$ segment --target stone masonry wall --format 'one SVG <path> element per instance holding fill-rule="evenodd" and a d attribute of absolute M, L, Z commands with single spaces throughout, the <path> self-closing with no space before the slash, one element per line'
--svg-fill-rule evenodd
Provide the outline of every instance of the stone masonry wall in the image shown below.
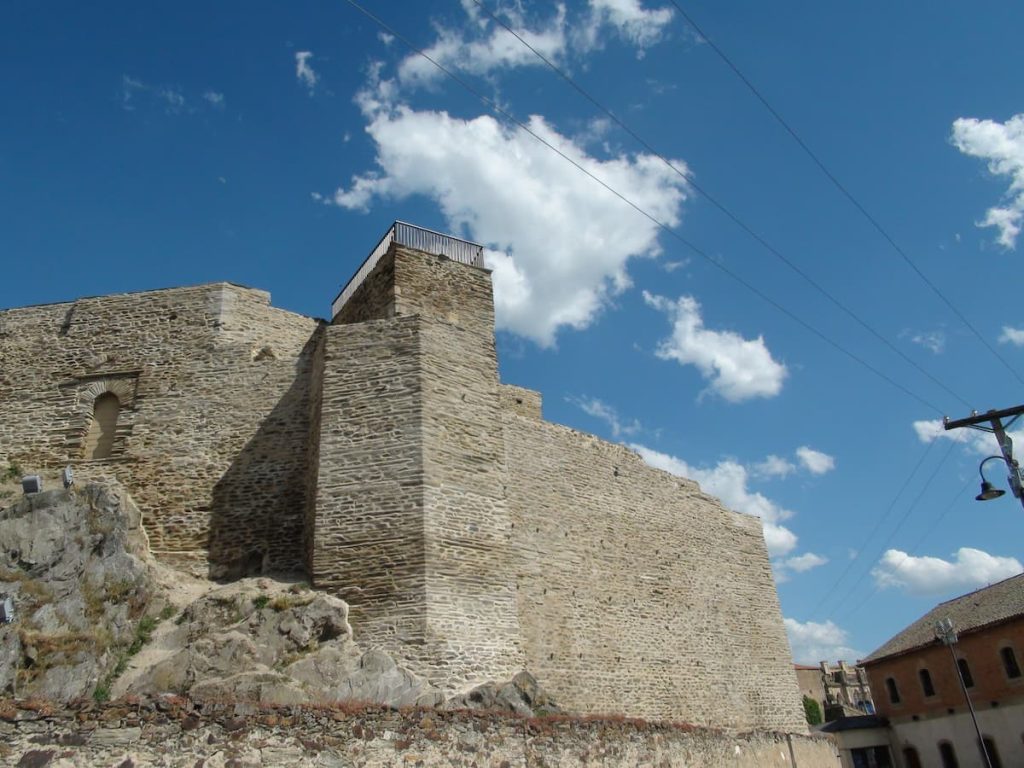
<path fill-rule="evenodd" d="M 512 546 L 512 521 L 506 493 L 507 475 L 497 378 L 493 331 L 478 333 L 480 326 L 469 321 L 468 307 L 463 306 L 461 319 L 468 328 L 441 321 L 423 321 L 422 336 L 424 498 L 427 581 L 427 617 L 432 646 L 433 680 L 447 678 L 449 687 L 490 679 L 507 679 L 524 667 L 515 593 L 516 558 Z"/>
<path fill-rule="evenodd" d="M 631 768 L 638 766 L 683 766 L 695 768 L 841 768 L 836 747 L 828 738 L 758 732 L 736 735 L 681 726 L 634 721 L 545 718 L 529 720 L 508 716 L 424 710 L 404 711 L 348 711 L 328 707 L 279 709 L 207 705 L 200 710 L 174 698 L 152 702 L 114 702 L 105 706 L 87 705 L 56 711 L 0 700 L 0 763 L 23 766 L 167 766 L 177 768 L 241 766 L 306 766 L 380 768 L 432 766 L 518 768 L 537 766 Z"/>
<path fill-rule="evenodd" d="M 539 394 L 498 383 L 490 275 L 484 270 L 396 245 L 330 325 L 269 307 L 269 294 L 225 283 L 97 298 L 0 312 L 0 468 L 13 461 L 27 471 L 73 465 L 80 481 L 113 474 L 126 485 L 140 506 L 153 551 L 166 561 L 229 577 L 266 570 L 308 570 L 315 584 L 348 600 L 360 644 L 381 646 L 448 691 L 529 668 L 568 710 L 625 714 L 741 729 L 764 727 L 804 731 L 802 711 L 759 520 L 728 512 L 694 484 L 649 468 L 631 451 L 541 420 Z M 116 393 L 122 405 L 111 458 L 83 459 L 93 402 L 106 391 Z"/>
<path fill-rule="evenodd" d="M 305 451 L 309 433 L 308 373 L 317 321 L 270 307 L 268 293 L 225 283 L 207 285 L 83 299 L 72 302 L 0 311 L 0 462 L 14 461 L 26 471 L 72 465 L 81 481 L 112 474 L 126 484 L 143 511 L 153 550 L 165 560 L 209 568 L 218 575 L 272 568 L 286 571 L 302 567 L 302 531 L 305 494 Z M 83 443 L 95 398 L 107 390 L 117 393 L 122 404 L 114 456 L 100 460 L 84 460 Z"/>
<path fill-rule="evenodd" d="M 576 712 L 610 712 L 742 729 L 760 727 L 802 732 L 806 727 L 759 520 L 726 510 L 694 483 L 648 467 L 634 452 L 567 428 L 507 413 L 506 427 L 511 503 L 520 564 L 518 599 L 527 666 L 561 704 Z"/>
<path fill-rule="evenodd" d="M 353 604 L 354 623 L 362 628 L 364 642 L 380 644 L 440 687 L 452 690 L 488 679 L 507 678 L 522 668 L 508 512 L 490 280 L 488 272 L 396 245 L 390 250 L 336 318 L 328 333 L 321 428 L 321 454 L 313 574 L 316 585 L 337 592 Z"/>
<path fill-rule="evenodd" d="M 358 630 L 356 639 L 364 646 L 381 645 L 390 649 L 423 647 L 425 635 L 425 591 L 421 383 L 420 368 L 420 318 L 409 317 L 328 327 L 325 346 L 315 526 L 311 575 L 316 586 L 339 595 L 351 605 L 351 620 Z"/>

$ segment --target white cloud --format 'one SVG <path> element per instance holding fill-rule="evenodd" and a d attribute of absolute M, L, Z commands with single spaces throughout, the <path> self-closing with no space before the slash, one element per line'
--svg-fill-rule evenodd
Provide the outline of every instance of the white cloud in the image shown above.
<path fill-rule="evenodd" d="M 1016 558 L 994 556 L 977 549 L 962 547 L 954 553 L 954 559 L 949 561 L 934 557 L 916 557 L 895 549 L 887 550 L 871 572 L 877 585 L 882 588 L 895 587 L 915 596 L 929 596 L 968 591 L 1016 575 L 1024 569 Z"/>
<path fill-rule="evenodd" d="M 643 8 L 638 0 L 589 0 L 589 17 L 577 30 L 577 44 L 585 50 L 600 46 L 600 30 L 607 26 L 611 27 L 624 39 L 631 43 L 641 52 L 660 41 L 673 17 L 672 9 L 666 8 L 649 10 Z"/>
<path fill-rule="evenodd" d="M 663 359 L 673 359 L 685 365 L 695 365 L 712 390 L 731 402 L 738 402 L 756 397 L 773 397 L 779 393 L 787 373 L 786 367 L 773 359 L 761 335 L 753 340 L 745 339 L 735 332 L 709 330 L 704 327 L 699 303 L 691 296 L 682 296 L 676 301 L 653 295 L 645 291 L 643 295 L 647 304 L 669 316 L 673 326 L 672 334 L 659 344 L 656 354 Z"/>
<path fill-rule="evenodd" d="M 940 354 L 944 351 L 946 342 L 946 334 L 942 331 L 933 331 L 929 332 L 906 332 L 911 342 L 925 348 L 935 354 Z"/>
<path fill-rule="evenodd" d="M 313 57 L 313 53 L 309 51 L 300 51 L 295 53 L 296 69 L 296 77 L 299 82 L 306 87 L 311 96 L 314 94 L 316 85 L 318 81 L 318 75 L 312 68 L 309 63 L 310 59 Z"/>
<path fill-rule="evenodd" d="M 835 461 L 834 457 L 806 446 L 801 446 L 796 450 L 796 454 L 800 462 L 807 470 L 816 475 L 821 475 L 833 470 L 835 467 Z"/>
<path fill-rule="evenodd" d="M 455 68 L 474 75 L 487 75 L 498 70 L 529 66 L 544 66 L 543 61 L 510 32 L 497 24 L 485 23 L 482 28 L 489 30 L 480 39 L 470 39 L 471 30 L 439 29 L 437 40 L 423 51 L 427 56 L 448 69 Z M 566 14 L 564 5 L 558 5 L 554 16 L 535 29 L 530 29 L 522 15 L 514 9 L 504 10 L 509 26 L 534 49 L 550 60 L 556 61 L 564 54 L 566 47 Z M 398 81 L 405 86 L 417 86 L 433 83 L 446 76 L 435 65 L 417 53 L 412 53 L 398 65 Z"/>
<path fill-rule="evenodd" d="M 506 127 L 487 114 L 468 120 L 433 111 L 419 111 L 395 103 L 395 82 L 376 78 L 379 68 L 372 73 L 370 86 L 357 98 L 369 121 L 367 132 L 376 145 L 377 170 L 354 177 L 348 186 L 337 190 L 330 202 L 349 209 L 366 209 L 375 198 L 402 199 L 421 194 L 438 204 L 450 230 L 487 244 L 486 261 L 493 273 L 497 327 L 530 338 L 543 346 L 553 346 L 559 328 L 587 328 L 615 295 L 631 285 L 626 267 L 629 259 L 659 255 L 658 227 L 519 128 Z M 684 181 L 653 155 L 619 155 L 606 160 L 595 159 L 537 115 L 529 119 L 529 128 L 670 227 L 678 224 L 687 189 Z"/>
<path fill-rule="evenodd" d="M 377 34 L 378 40 L 383 43 L 386 47 L 391 45 L 395 39 L 394 36 L 380 29 Z"/>
<path fill-rule="evenodd" d="M 122 98 L 122 107 L 127 111 L 134 111 L 135 107 L 134 99 L 138 93 L 148 90 L 148 86 L 140 80 L 126 75 L 122 75 L 122 88 L 121 92 Z"/>
<path fill-rule="evenodd" d="M 721 461 L 713 468 L 700 468 L 689 465 L 681 459 L 637 444 L 628 446 L 636 451 L 647 464 L 675 475 L 696 481 L 704 491 L 719 498 L 725 506 L 735 511 L 762 518 L 765 538 L 769 556 L 779 557 L 789 554 L 797 545 L 797 535 L 779 523 L 793 516 L 792 512 L 776 504 L 760 493 L 750 491 L 747 486 L 748 475 L 745 466 L 729 459 Z"/>
<path fill-rule="evenodd" d="M 175 114 L 182 112 L 185 108 L 186 101 L 184 96 L 179 92 L 173 89 L 162 89 L 159 94 L 161 99 L 165 102 L 165 107 L 168 113 Z"/>
<path fill-rule="evenodd" d="M 828 559 L 813 553 L 809 552 L 804 554 L 783 559 L 777 558 L 771 562 L 773 573 L 777 584 L 789 582 L 791 573 L 802 573 L 827 563 Z"/>
<path fill-rule="evenodd" d="M 224 109 L 224 95 L 211 89 L 206 91 L 200 96 L 188 95 L 178 87 L 167 86 L 148 83 L 139 78 L 122 75 L 121 84 L 121 104 L 123 109 L 130 112 L 135 111 L 141 107 L 160 110 L 169 115 L 185 115 L 196 114 L 204 101 L 209 108 Z"/>
<path fill-rule="evenodd" d="M 973 453 L 979 456 L 998 455 L 1000 451 L 999 446 L 993 434 L 968 428 L 962 428 L 946 431 L 941 420 L 920 420 L 913 422 L 913 427 L 920 441 L 926 444 L 940 438 L 962 444 Z M 1024 445 L 1024 427 L 1020 430 L 1007 432 L 1015 446 Z"/>
<path fill-rule="evenodd" d="M 545 18 L 529 18 L 519 3 L 507 3 L 494 11 L 516 35 L 483 14 L 471 0 L 464 0 L 461 4 L 470 22 L 468 26 L 455 28 L 438 26 L 436 40 L 424 49 L 424 54 L 446 68 L 454 68 L 473 75 L 484 76 L 515 68 L 544 66 L 544 62 L 515 36 L 517 35 L 536 51 L 552 62 L 563 62 L 571 54 L 585 54 L 602 46 L 608 31 L 634 46 L 639 55 L 662 39 L 673 16 L 671 9 L 644 9 L 638 0 L 591 0 L 583 13 L 570 16 L 564 3 L 554 4 L 554 12 Z M 423 56 L 413 53 L 406 57 L 398 66 L 398 81 L 405 87 L 430 86 L 445 76 Z"/>
<path fill-rule="evenodd" d="M 864 655 L 861 651 L 849 647 L 847 632 L 829 620 L 823 623 L 810 621 L 803 623 L 791 618 L 784 618 L 784 623 L 789 639 L 794 661 L 798 663 L 815 664 L 821 661 L 835 662 L 839 660 L 856 661 Z"/>
<path fill-rule="evenodd" d="M 751 466 L 751 472 L 755 477 L 762 478 L 767 478 L 786 477 L 797 469 L 796 465 L 784 458 L 774 455 L 769 455 L 762 461 Z"/>
<path fill-rule="evenodd" d="M 1010 185 L 1005 196 L 1003 205 L 989 208 L 984 219 L 977 224 L 982 227 L 995 227 L 999 232 L 998 242 L 1009 250 L 1014 248 L 1024 220 L 1024 114 L 1017 114 L 1004 123 L 972 118 L 960 118 L 953 122 L 952 141 L 961 152 L 987 161 L 989 172 L 997 176 L 1006 176 L 1010 178 Z"/>
<path fill-rule="evenodd" d="M 634 435 L 642 429 L 639 421 L 623 422 L 615 408 L 596 398 L 567 398 L 567 400 L 580 408 L 586 413 L 607 423 L 611 430 L 614 437 L 619 437 L 623 435 Z"/>
<path fill-rule="evenodd" d="M 1003 326 L 1001 335 L 998 340 L 1001 343 L 1009 343 L 1018 346 L 1024 346 L 1024 329 L 1018 329 L 1007 326 Z"/>
<path fill-rule="evenodd" d="M 828 558 L 809 552 L 798 556 L 791 557 L 783 561 L 785 567 L 794 571 L 802 573 L 828 563 Z"/>

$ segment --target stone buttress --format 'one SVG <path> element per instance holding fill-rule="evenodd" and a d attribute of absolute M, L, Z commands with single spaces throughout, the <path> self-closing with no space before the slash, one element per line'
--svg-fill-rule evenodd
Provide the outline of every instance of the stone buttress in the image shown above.
<path fill-rule="evenodd" d="M 380 645 L 444 688 L 453 689 L 481 680 L 507 678 L 523 667 L 517 611 L 505 453 L 494 337 L 492 287 L 488 271 L 393 243 L 327 328 L 324 351 L 316 511 L 309 566 L 314 583 L 347 599 L 362 645 Z"/>

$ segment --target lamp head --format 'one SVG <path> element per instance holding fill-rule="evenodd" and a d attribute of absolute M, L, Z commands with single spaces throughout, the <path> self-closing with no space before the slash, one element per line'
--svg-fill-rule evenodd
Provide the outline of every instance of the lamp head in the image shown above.
<path fill-rule="evenodd" d="M 981 484 L 981 492 L 974 498 L 979 501 L 984 501 L 994 499 L 1000 497 L 1005 494 L 1004 490 L 996 488 L 990 483 L 987 481 L 983 480 Z"/>

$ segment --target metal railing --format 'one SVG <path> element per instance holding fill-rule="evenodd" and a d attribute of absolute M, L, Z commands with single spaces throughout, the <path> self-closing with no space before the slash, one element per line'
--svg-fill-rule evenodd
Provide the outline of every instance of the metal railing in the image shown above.
<path fill-rule="evenodd" d="M 351 278 L 341 290 L 332 303 L 332 318 L 335 317 L 387 252 L 393 243 L 430 253 L 443 256 L 458 262 L 484 268 L 483 246 L 478 244 L 401 221 L 395 221 Z"/>

